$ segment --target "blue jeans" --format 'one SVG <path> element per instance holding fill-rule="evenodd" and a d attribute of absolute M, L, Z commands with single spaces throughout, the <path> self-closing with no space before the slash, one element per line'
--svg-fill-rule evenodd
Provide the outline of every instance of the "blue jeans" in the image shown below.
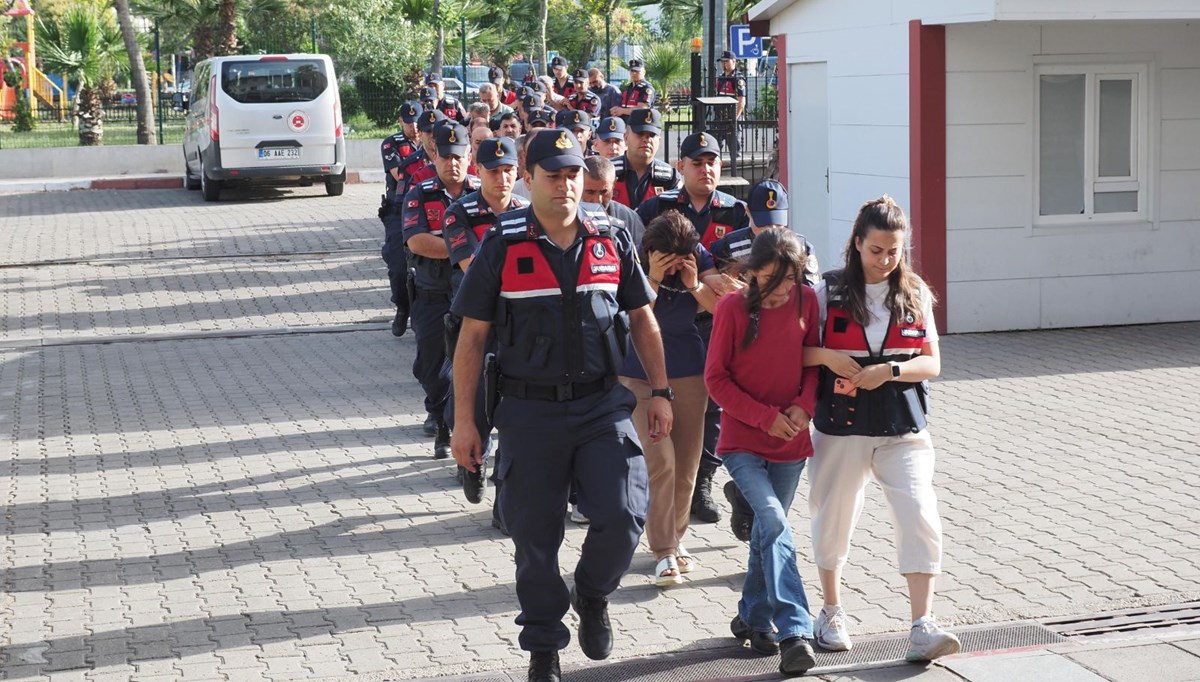
<path fill-rule="evenodd" d="M 797 637 L 812 638 L 813 626 L 805 590 L 797 568 L 795 548 L 787 518 L 806 460 L 790 462 L 769 462 L 750 453 L 731 453 L 723 456 L 723 463 L 755 514 L 750 544 L 750 557 L 738 610 L 741 618 L 752 630 L 770 633 L 772 622 L 777 630 L 776 641 Z"/>

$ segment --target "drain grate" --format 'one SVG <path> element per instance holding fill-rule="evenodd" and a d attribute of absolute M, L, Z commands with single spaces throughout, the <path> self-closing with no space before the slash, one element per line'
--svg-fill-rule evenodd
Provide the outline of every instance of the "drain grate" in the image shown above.
<path fill-rule="evenodd" d="M 1200 601 L 1119 611 L 1080 617 L 1060 618 L 1041 621 L 1047 628 L 1066 637 L 1089 637 L 1175 627 L 1200 625 Z"/>
<path fill-rule="evenodd" d="M 731 646 L 721 648 L 683 651 L 604 664 L 569 671 L 570 682 L 755 682 L 784 679 L 777 670 L 778 656 L 765 657 L 754 654 L 747 648 Z M 810 671 L 809 675 L 902 662 L 907 649 L 907 635 L 855 640 L 854 648 L 848 652 L 816 652 L 817 667 Z M 1037 624 L 1021 623 L 1004 626 L 955 630 L 963 643 L 963 653 L 1062 643 L 1066 638 Z M 456 678 L 465 682 L 509 682 L 526 679 L 524 670 Z M 437 678 L 439 682 L 449 682 L 448 678 Z"/>

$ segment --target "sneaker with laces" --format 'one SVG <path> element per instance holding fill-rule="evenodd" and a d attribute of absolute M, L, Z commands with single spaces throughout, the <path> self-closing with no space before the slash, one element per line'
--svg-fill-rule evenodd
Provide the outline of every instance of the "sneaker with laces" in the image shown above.
<path fill-rule="evenodd" d="M 852 642 L 848 634 L 845 612 L 841 605 L 823 607 L 819 614 L 814 625 L 815 641 L 819 647 L 828 651 L 849 651 L 852 647 Z"/>
<path fill-rule="evenodd" d="M 927 662 L 938 658 L 956 653 L 960 650 L 961 644 L 955 635 L 941 628 L 932 616 L 926 616 L 915 622 L 910 630 L 909 641 L 909 649 L 905 657 L 907 662 Z"/>

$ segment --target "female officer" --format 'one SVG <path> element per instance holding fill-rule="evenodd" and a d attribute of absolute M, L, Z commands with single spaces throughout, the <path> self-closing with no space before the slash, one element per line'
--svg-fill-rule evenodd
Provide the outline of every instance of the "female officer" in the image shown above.
<path fill-rule="evenodd" d="M 936 497 L 932 483 L 935 455 L 926 426 L 926 381 L 941 373 L 932 293 L 903 256 L 909 224 L 901 208 L 887 195 L 864 204 L 857 217 L 845 253 L 845 269 L 827 273 L 816 289 L 822 329 L 822 348 L 805 348 L 805 365 L 822 365 L 813 439 L 815 454 L 809 468 L 812 536 L 825 603 L 815 625 L 816 642 L 828 650 L 851 649 L 840 599 L 840 576 L 849 552 L 851 536 L 863 506 L 865 484 L 871 476 L 880 483 L 893 516 L 900 571 L 908 581 L 912 623 L 907 660 L 926 661 L 959 651 L 959 639 L 939 627 L 931 614 L 935 574 L 940 573 L 942 540 Z"/>

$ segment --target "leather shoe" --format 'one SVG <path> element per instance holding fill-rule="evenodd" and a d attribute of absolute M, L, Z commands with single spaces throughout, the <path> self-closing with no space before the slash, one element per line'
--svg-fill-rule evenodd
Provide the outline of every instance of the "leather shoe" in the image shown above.
<path fill-rule="evenodd" d="M 527 678 L 528 682 L 561 682 L 561 675 L 558 651 L 548 652 L 531 652 Z"/>
<path fill-rule="evenodd" d="M 780 672 L 789 675 L 802 675 L 815 666 L 816 662 L 814 651 L 807 640 L 799 636 L 786 639 L 779 643 L 780 653 L 780 661 L 779 668 Z"/>
<path fill-rule="evenodd" d="M 752 630 L 739 615 L 735 615 L 730 625 L 731 634 L 744 644 L 748 639 L 751 650 L 763 655 L 774 655 L 779 651 L 778 646 L 774 641 L 772 633 Z"/>
<path fill-rule="evenodd" d="M 606 598 L 584 598 L 579 595 L 573 585 L 570 595 L 571 606 L 579 616 L 578 638 L 581 650 L 591 660 L 602 660 L 610 657 L 612 649 L 612 630 L 607 610 L 608 602 Z"/>
<path fill-rule="evenodd" d="M 439 421 L 437 424 L 437 429 L 435 438 L 433 459 L 440 460 L 449 458 L 451 454 L 451 435 L 449 427 L 445 422 Z"/>
<path fill-rule="evenodd" d="M 461 466 L 458 467 L 461 478 L 460 482 L 462 486 L 467 501 L 473 504 L 478 504 L 482 501 L 485 487 L 485 478 L 482 465 L 477 465 L 477 470 L 472 472 Z"/>
<path fill-rule="evenodd" d="M 428 414 L 422 426 L 423 433 L 427 436 L 435 436 L 438 431 L 438 423 L 435 417 L 431 414 Z"/>
<path fill-rule="evenodd" d="M 402 337 L 406 332 L 408 328 L 408 320 L 409 316 L 407 312 L 398 309 L 391 325 L 391 332 L 393 336 Z"/>

